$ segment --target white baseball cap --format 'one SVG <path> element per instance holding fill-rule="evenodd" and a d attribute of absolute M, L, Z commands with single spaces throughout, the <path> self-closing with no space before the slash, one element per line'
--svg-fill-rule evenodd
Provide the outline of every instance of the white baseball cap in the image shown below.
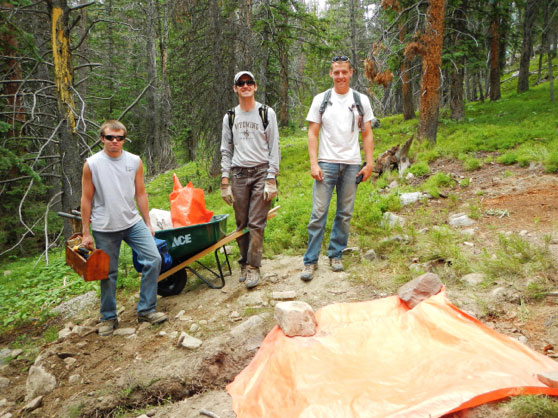
<path fill-rule="evenodd" d="M 234 84 L 236 84 L 240 78 L 244 75 L 248 75 L 254 82 L 256 81 L 254 76 L 251 72 L 247 71 L 241 71 L 237 73 L 234 78 Z"/>

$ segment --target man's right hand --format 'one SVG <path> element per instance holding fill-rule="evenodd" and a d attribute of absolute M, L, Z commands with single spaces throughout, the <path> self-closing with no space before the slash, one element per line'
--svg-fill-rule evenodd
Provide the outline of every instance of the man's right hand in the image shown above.
<path fill-rule="evenodd" d="M 235 201 L 233 196 L 231 187 L 229 183 L 221 183 L 221 196 L 225 202 L 229 205 L 233 205 Z"/>
<path fill-rule="evenodd" d="M 82 239 L 81 245 L 91 250 L 95 250 L 94 243 L 92 236 L 89 234 L 83 234 Z"/>
<path fill-rule="evenodd" d="M 322 181 L 323 179 L 323 174 L 321 169 L 319 165 L 317 164 L 313 165 L 311 165 L 311 174 L 314 179 L 318 181 Z"/>

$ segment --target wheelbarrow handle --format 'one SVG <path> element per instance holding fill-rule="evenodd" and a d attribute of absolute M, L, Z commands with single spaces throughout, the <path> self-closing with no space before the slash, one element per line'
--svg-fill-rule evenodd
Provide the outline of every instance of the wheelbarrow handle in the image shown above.
<path fill-rule="evenodd" d="M 79 216 L 78 216 L 70 214 L 63 212 L 57 212 L 57 215 L 61 217 L 77 220 L 81 221 L 83 219 Z"/>

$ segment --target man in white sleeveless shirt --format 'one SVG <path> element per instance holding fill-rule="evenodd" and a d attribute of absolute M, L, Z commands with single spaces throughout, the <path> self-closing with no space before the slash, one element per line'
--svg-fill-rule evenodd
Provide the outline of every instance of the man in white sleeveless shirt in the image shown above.
<path fill-rule="evenodd" d="M 279 145 L 279 136 L 275 112 L 269 107 L 263 105 L 255 100 L 257 86 L 253 73 L 246 71 L 235 74 L 233 90 L 238 95 L 239 105 L 229 111 L 223 118 L 221 147 L 222 159 L 221 165 L 222 171 L 221 194 L 226 203 L 234 207 L 237 231 L 248 227 L 249 232 L 238 238 L 237 242 L 240 252 L 241 280 L 249 290 L 259 284 L 264 232 L 271 201 L 277 194 L 276 177 L 279 173 L 280 152 Z"/>
<path fill-rule="evenodd" d="M 357 178 L 361 177 L 358 181 L 365 181 L 371 176 L 373 167 L 373 137 L 371 125 L 373 114 L 368 97 L 352 90 L 349 83 L 354 71 L 347 56 L 337 56 L 332 59 L 329 74 L 333 81 L 333 88 L 315 96 L 307 116 L 308 126 L 308 145 L 311 174 L 314 179 L 312 210 L 310 220 L 307 228 L 309 238 L 308 247 L 303 260 L 305 266 L 299 278 L 305 281 L 312 280 L 316 269 L 327 219 L 328 210 L 334 188 L 337 194 L 337 208 L 331 231 L 328 252 L 331 269 L 337 272 L 345 270 L 341 261 L 342 252 L 347 245 L 357 186 Z M 359 144 L 359 131 L 361 135 L 366 164 L 361 168 L 361 156 Z"/>
<path fill-rule="evenodd" d="M 83 166 L 82 183 L 81 212 L 83 228 L 82 233 L 82 244 L 92 250 L 94 237 L 96 247 L 106 252 L 110 257 L 108 278 L 100 281 L 101 291 L 101 301 L 100 308 L 102 325 L 99 329 L 99 336 L 110 336 L 118 325 L 116 302 L 116 287 L 119 254 L 122 240 L 126 242 L 138 255 L 138 260 L 143 266 L 139 300 L 137 306 L 138 321 L 154 324 L 164 322 L 167 318 L 164 313 L 156 312 L 157 287 L 161 264 L 161 258 L 153 238 L 154 233 L 149 219 L 148 199 L 144 183 L 142 162 L 139 157 L 123 150 L 127 129 L 120 121 L 110 120 L 101 125 L 100 139 L 103 144 L 103 150 L 88 158 Z M 90 232 L 91 227 L 93 238 Z"/>

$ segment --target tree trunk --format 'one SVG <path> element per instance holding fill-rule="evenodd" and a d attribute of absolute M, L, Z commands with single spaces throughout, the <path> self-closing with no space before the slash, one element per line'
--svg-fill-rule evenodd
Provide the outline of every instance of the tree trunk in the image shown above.
<path fill-rule="evenodd" d="M 22 80 L 22 74 L 20 61 L 16 59 L 18 47 L 18 43 L 15 36 L 16 28 L 11 24 L 5 24 L 5 30 L 0 36 L 0 44 L 2 47 L 2 54 L 7 58 L 3 67 L 7 79 L 12 80 Z M 8 133 L 8 137 L 14 136 L 16 128 L 15 126 L 16 122 L 25 122 L 25 109 L 23 108 L 22 99 L 18 94 L 20 85 L 17 81 L 13 83 L 8 83 L 4 85 L 4 94 L 8 96 L 7 100 L 11 114 L 6 118 L 6 122 L 12 125 Z M 9 3 L 2 3 L 2 7 L 12 9 L 13 5 Z"/>
<path fill-rule="evenodd" d="M 226 80 L 223 69 L 222 58 L 223 36 L 222 31 L 223 23 L 221 17 L 221 12 L 219 2 L 215 1 L 209 1 L 209 10 L 210 24 L 212 28 L 211 42 L 212 48 L 212 64 L 213 78 L 217 81 L 214 85 L 211 92 L 215 102 L 213 109 L 212 121 L 215 121 L 213 130 L 209 134 L 209 151 L 212 156 L 209 169 L 210 176 L 217 176 L 220 172 L 220 167 L 221 155 L 220 151 L 221 133 L 221 125 L 217 121 L 222 120 L 223 116 L 226 112 L 225 88 L 218 81 L 225 80 L 224 84 L 228 90 L 232 90 L 232 80 Z"/>
<path fill-rule="evenodd" d="M 411 60 L 403 53 L 401 68 L 401 94 L 403 113 L 404 120 L 409 120 L 415 118 L 415 111 L 413 97 L 413 89 L 410 72 Z M 400 24 L 400 40 L 403 44 L 405 37 L 407 33 L 407 23 Z"/>
<path fill-rule="evenodd" d="M 445 0 L 431 0 L 427 12 L 427 23 L 424 34 L 422 37 L 423 43 L 427 46 L 423 58 L 423 76 L 421 88 L 420 113 L 418 132 L 419 139 L 426 139 L 433 143 L 437 142 L 436 141 L 440 94 L 440 75 L 443 39 L 443 28 Z"/>
<path fill-rule="evenodd" d="M 238 40 L 240 44 L 241 57 L 242 63 L 242 68 L 251 71 L 255 71 L 252 67 L 252 55 L 253 51 L 252 42 L 252 28 L 251 23 L 252 19 L 251 10 L 251 6 L 252 0 L 243 0 L 239 2 L 239 7 L 241 14 L 241 21 L 239 27 L 240 31 Z"/>
<path fill-rule="evenodd" d="M 72 91 L 73 85 L 73 69 L 70 45 L 69 29 L 69 9 L 66 0 L 49 0 L 48 3 L 51 20 L 51 34 L 52 50 L 59 119 L 62 123 L 59 130 L 59 151 L 61 156 L 60 167 L 62 190 L 62 209 L 69 213 L 78 207 L 81 196 L 81 169 L 82 163 L 79 153 L 77 140 L 75 136 L 76 124 L 73 112 L 75 107 Z M 73 228 L 70 221 L 64 221 L 64 234 L 67 238 L 72 234 Z"/>
<path fill-rule="evenodd" d="M 544 14 L 544 25 L 543 38 L 544 42 L 541 46 L 541 51 L 547 50 L 546 51 L 548 59 L 548 76 L 547 76 L 549 84 L 549 97 L 551 102 L 555 101 L 554 100 L 554 87 L 553 83 L 554 81 L 552 63 L 551 37 L 552 31 L 552 23 L 549 18 L 551 13 L 551 6 L 554 2 L 549 0 L 545 5 Z M 541 55 L 542 58 L 542 51 Z"/>
<path fill-rule="evenodd" d="M 280 66 L 280 77 L 281 81 L 280 94 L 280 99 L 279 126 L 284 127 L 288 126 L 288 103 L 289 99 L 288 94 L 289 90 L 288 51 L 288 41 L 284 33 L 279 35 L 278 43 Z M 282 6 L 281 10 L 282 18 L 282 23 L 285 28 L 288 27 L 289 19 L 287 11 L 289 4 L 283 0 L 281 0 Z"/>
<path fill-rule="evenodd" d="M 518 79 L 517 92 L 520 93 L 527 91 L 529 88 L 529 66 L 531 55 L 533 41 L 532 40 L 532 36 L 534 21 L 536 17 L 538 4 L 537 5 L 537 0 L 527 0 L 525 7 L 523 26 L 523 33 L 522 50 L 520 62 L 520 67 Z"/>
<path fill-rule="evenodd" d="M 349 0 L 349 15 L 350 33 L 351 55 L 351 60 L 353 68 L 353 82 L 354 88 L 358 91 L 362 90 L 360 83 L 358 68 L 357 64 L 358 58 L 357 43 L 358 45 L 356 26 L 356 7 L 355 3 L 359 0 Z"/>
<path fill-rule="evenodd" d="M 160 24 L 159 29 L 160 34 L 159 45 L 160 52 L 161 78 L 159 97 L 159 125 L 160 129 L 159 136 L 159 141 L 155 148 L 155 164 L 157 173 L 163 172 L 174 166 L 174 157 L 172 151 L 170 132 L 171 116 L 171 94 L 168 79 L 168 52 L 167 48 L 168 40 L 168 0 L 162 4 L 162 13 L 157 12 L 157 15 L 163 18 L 159 20 Z M 156 8 L 159 9 L 159 2 L 156 2 Z"/>
<path fill-rule="evenodd" d="M 450 69 L 450 117 L 455 120 L 462 120 L 465 114 L 464 82 L 465 70 L 465 57 L 456 57 L 454 66 L 453 64 Z M 467 0 L 462 0 L 457 6 L 454 13 L 454 31 L 450 38 L 454 46 L 457 50 L 461 50 L 461 37 L 466 31 L 466 15 L 465 11 L 467 7 Z"/>
<path fill-rule="evenodd" d="M 500 78 L 500 33 L 500 20 L 499 5 L 497 1 L 492 4 L 492 12 L 490 28 L 490 43 L 491 47 L 490 52 L 490 67 L 489 80 L 490 82 L 489 93 L 491 101 L 495 101 L 501 99 Z"/>
<path fill-rule="evenodd" d="M 154 0 L 148 0 L 146 4 L 146 51 L 147 70 L 148 82 L 152 84 L 146 94 L 148 106 L 147 111 L 145 116 L 147 132 L 145 145 L 145 149 L 147 162 L 147 167 L 150 174 L 157 173 L 157 160 L 160 158 L 158 145 L 160 141 L 160 122 L 159 115 L 160 115 L 157 97 L 159 82 L 158 84 L 157 57 L 155 39 L 156 41 L 155 20 L 157 18 Z"/>

